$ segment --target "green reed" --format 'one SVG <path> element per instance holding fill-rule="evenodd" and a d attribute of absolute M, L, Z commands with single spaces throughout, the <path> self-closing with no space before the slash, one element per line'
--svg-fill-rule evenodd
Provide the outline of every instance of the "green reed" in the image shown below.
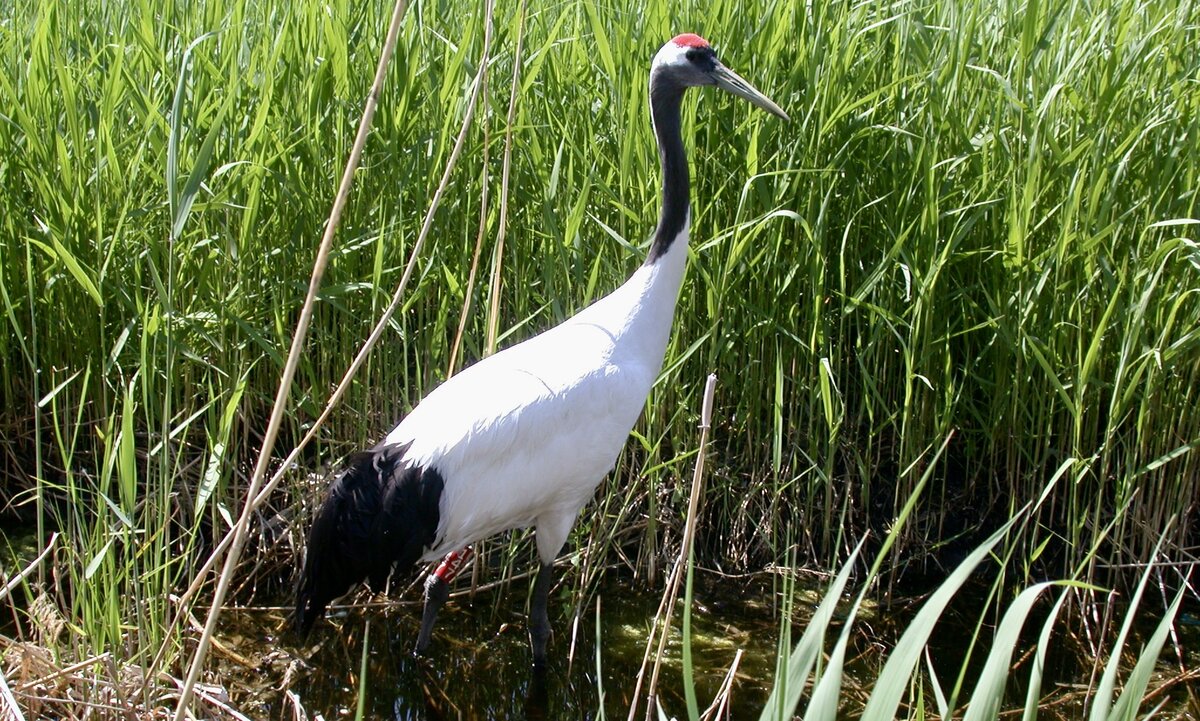
<path fill-rule="evenodd" d="M 1193 2 L 827 2 L 731 0 L 629 10 L 584 0 L 529 9 L 513 123 L 506 121 L 519 18 L 517 3 L 498 7 L 490 88 L 403 307 L 275 508 L 302 520 L 321 490 L 304 478 L 380 436 L 445 376 L 460 321 L 465 329 L 459 365 L 483 356 L 492 323 L 504 346 L 556 323 L 616 286 L 641 262 L 657 209 L 657 158 L 647 118 L 646 71 L 654 50 L 677 31 L 696 31 L 714 41 L 722 58 L 792 113 L 787 125 L 712 92 L 694 92 L 684 117 L 694 174 L 693 256 L 663 374 L 615 474 L 579 525 L 578 546 L 585 551 L 578 606 L 619 547 L 654 579 L 680 539 L 702 379 L 711 371 L 724 379 L 696 554 L 748 569 L 791 557 L 833 566 L 865 532 L 886 530 L 928 473 L 928 488 L 896 543 L 917 566 L 957 543 L 977 543 L 1058 479 L 1011 558 L 1028 575 L 1063 575 L 1084 562 L 1090 581 L 1109 566 L 1147 562 L 1164 528 L 1167 557 L 1193 537 L 1199 464 L 1200 251 L 1197 245 L 1199 7 Z M 6 484 L 22 515 L 65 535 L 60 606 L 102 649 L 122 643 L 122 657 L 145 663 L 169 636 L 170 601 L 238 510 L 330 203 L 373 70 L 390 6 L 377 0 L 312 5 L 255 0 L 183 4 L 17 1 L 0 10 L 0 406 L 11 437 Z M 411 7 L 340 232 L 281 440 L 281 456 L 311 425 L 396 285 L 460 123 L 484 35 L 480 17 L 446 0 Z M 504 256 L 494 254 L 503 145 L 512 136 Z M 480 227 L 484 230 L 478 282 L 467 283 Z M 934 464 L 932 451 L 951 433 L 954 439 Z M 493 190 L 481 218 L 483 182 Z"/>

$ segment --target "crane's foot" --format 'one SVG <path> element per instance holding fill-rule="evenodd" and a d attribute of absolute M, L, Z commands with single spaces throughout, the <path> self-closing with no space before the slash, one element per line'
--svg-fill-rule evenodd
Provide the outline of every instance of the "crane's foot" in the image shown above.
<path fill-rule="evenodd" d="M 545 670 L 547 656 L 547 647 L 551 632 L 547 609 L 548 603 L 548 594 L 553 581 L 553 564 L 543 564 L 539 570 L 534 586 L 530 609 L 529 629 L 534 669 Z"/>

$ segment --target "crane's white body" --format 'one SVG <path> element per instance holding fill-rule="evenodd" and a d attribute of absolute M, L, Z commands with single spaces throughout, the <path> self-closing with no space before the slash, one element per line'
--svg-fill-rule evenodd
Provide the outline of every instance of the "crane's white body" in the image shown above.
<path fill-rule="evenodd" d="M 688 255 L 690 182 L 680 114 L 685 89 L 713 84 L 786 120 L 787 113 L 718 61 L 708 41 L 688 32 L 673 38 L 657 53 L 650 71 L 649 104 L 662 167 L 662 199 L 658 224 L 644 264 L 619 288 L 555 328 L 473 365 L 432 391 L 375 449 L 352 456 L 331 486 L 309 532 L 307 552 L 297 591 L 296 626 L 305 633 L 331 602 L 365 578 L 380 586 L 397 565 L 403 571 L 419 560 L 433 560 L 507 529 L 535 526 L 541 565 L 532 589 L 529 627 L 534 666 L 544 666 L 550 629 L 547 607 L 555 560 L 579 512 L 614 465 L 661 369 Z M 426 579 L 424 612 L 416 646 L 419 653 L 427 649 L 439 607 L 444 603 L 461 558 L 455 553 Z"/>
<path fill-rule="evenodd" d="M 404 456 L 406 464 L 436 469 L 446 483 L 439 502 L 440 515 L 435 541 L 421 560 L 432 560 L 507 529 L 535 526 L 541 562 L 551 563 L 565 542 L 577 514 L 615 463 L 661 368 L 687 259 L 688 222 L 663 255 L 641 266 L 622 286 L 558 326 L 470 366 L 432 391 L 386 438 L 384 444 L 411 444 Z"/>

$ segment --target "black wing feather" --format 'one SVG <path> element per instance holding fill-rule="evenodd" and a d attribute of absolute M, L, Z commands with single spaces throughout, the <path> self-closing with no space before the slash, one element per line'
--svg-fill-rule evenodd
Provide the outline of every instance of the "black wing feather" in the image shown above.
<path fill-rule="evenodd" d="M 294 623 L 301 633 L 307 633 L 330 602 L 346 593 L 363 580 L 368 578 L 372 589 L 382 589 L 392 568 L 397 565 L 403 572 L 413 565 L 434 541 L 439 520 L 439 503 L 444 481 L 435 469 L 404 465 L 403 459 L 408 446 L 385 445 L 371 450 L 352 454 L 344 464 L 344 468 L 331 484 L 309 532 L 304 563 L 297 589 Z"/>

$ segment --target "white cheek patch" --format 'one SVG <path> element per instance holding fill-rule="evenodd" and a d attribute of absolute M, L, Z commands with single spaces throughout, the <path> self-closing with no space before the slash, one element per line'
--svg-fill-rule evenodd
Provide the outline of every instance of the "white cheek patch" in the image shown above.
<path fill-rule="evenodd" d="M 668 42 L 659 51 L 654 58 L 652 66 L 654 68 L 674 66 L 685 66 L 691 64 L 686 57 L 686 54 L 690 48 L 677 45 L 672 42 Z"/>

